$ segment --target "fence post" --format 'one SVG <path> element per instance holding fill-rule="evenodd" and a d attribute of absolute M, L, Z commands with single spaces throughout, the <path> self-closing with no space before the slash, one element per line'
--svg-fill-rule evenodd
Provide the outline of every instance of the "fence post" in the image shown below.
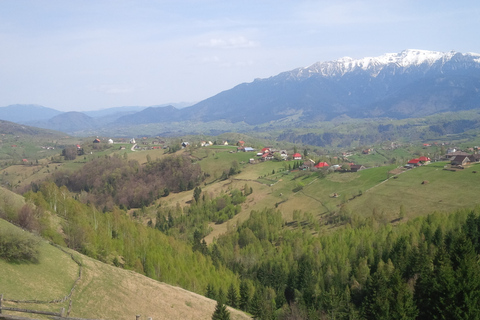
<path fill-rule="evenodd" d="M 0 294 L 0 314 L 2 314 L 2 308 L 3 294 Z"/>
<path fill-rule="evenodd" d="M 66 308 L 61 308 L 60 313 L 60 317 L 64 318 L 62 317 L 64 317 L 65 309 Z"/>

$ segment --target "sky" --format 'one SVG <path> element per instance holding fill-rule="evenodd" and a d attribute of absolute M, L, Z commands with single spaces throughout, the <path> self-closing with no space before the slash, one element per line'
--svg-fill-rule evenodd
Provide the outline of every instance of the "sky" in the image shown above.
<path fill-rule="evenodd" d="M 446 52 L 451 51 L 480 53 L 480 1 L 382 0 L 291 1 L 249 0 L 173 0 L 0 0 L 0 107 L 15 104 L 36 104 L 62 111 L 83 111 L 125 106 L 148 106 L 184 102 L 198 102 L 245 82 L 251 82 L 257 78 L 266 78 L 300 67 L 306 67 L 320 61 L 329 61 L 348 56 L 357 59 L 398 52 L 407 49 L 419 49 Z"/>

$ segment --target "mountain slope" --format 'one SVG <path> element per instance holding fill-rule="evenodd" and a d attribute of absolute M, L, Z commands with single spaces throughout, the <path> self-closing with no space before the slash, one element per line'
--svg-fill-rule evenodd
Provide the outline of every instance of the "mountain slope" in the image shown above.
<path fill-rule="evenodd" d="M 241 84 L 229 90 L 222 92 L 191 107 L 182 109 L 183 119 L 202 121 L 225 119 L 233 122 L 244 121 L 253 125 L 301 114 L 303 121 L 322 120 L 329 120 L 342 115 L 361 118 L 370 117 L 384 117 L 403 118 L 428 115 L 443 111 L 466 110 L 478 107 L 480 99 L 480 55 L 451 52 L 445 53 L 421 50 L 406 50 L 397 54 L 386 54 L 380 57 L 359 59 L 344 58 L 334 61 L 316 63 L 309 67 L 292 70 L 267 79 L 258 79 L 251 83 Z"/>
<path fill-rule="evenodd" d="M 16 104 L 3 107 L 0 107 L 0 119 L 13 122 L 25 123 L 26 122 L 40 120 L 44 119 L 48 119 L 58 115 L 62 113 L 60 111 L 38 105 L 32 105 Z"/>
<path fill-rule="evenodd" d="M 2 120 L 0 120 L 0 134 L 19 135 L 24 135 L 47 136 L 56 137 L 65 136 L 61 132 L 57 132 L 52 130 L 49 130 L 50 128 L 45 129 L 41 128 L 24 125 L 11 122 Z"/>
<path fill-rule="evenodd" d="M 0 258 L 0 268 L 4 276 L 0 277 L 0 285 L 4 299 L 49 301 L 62 298 L 70 292 L 72 286 L 79 274 L 79 266 L 68 256 L 71 252 L 83 265 L 80 278 L 71 297 L 71 306 L 70 317 L 101 319 L 112 319 L 127 320 L 134 319 L 137 314 L 142 315 L 142 319 L 149 317 L 156 319 L 210 319 L 215 309 L 216 302 L 198 294 L 154 280 L 134 272 L 111 266 L 70 250 L 64 252 L 50 245 L 45 241 L 40 242 L 40 262 L 35 264 L 9 263 Z M 3 302 L 4 306 L 45 311 L 56 312 L 61 308 L 69 309 L 69 299 L 62 303 L 42 303 L 36 304 Z M 240 311 L 229 308 L 231 319 L 251 319 Z M 0 218 L 0 228 L 8 228 L 22 231 Z M 17 315 L 26 317 L 30 314 L 23 313 Z M 12 312 L 4 311 L 7 315 Z"/>
<path fill-rule="evenodd" d="M 97 124 L 96 120 L 80 112 L 66 112 L 53 117 L 49 120 L 29 122 L 28 124 L 38 127 L 43 128 L 48 128 L 59 131 L 70 133 L 77 131 L 86 130 L 96 128 Z"/>
<path fill-rule="evenodd" d="M 181 112 L 173 106 L 169 105 L 170 106 L 158 107 L 149 107 L 141 111 L 134 114 L 120 117 L 115 123 L 122 124 L 140 124 L 157 123 L 164 122 L 177 121 L 181 120 Z"/>

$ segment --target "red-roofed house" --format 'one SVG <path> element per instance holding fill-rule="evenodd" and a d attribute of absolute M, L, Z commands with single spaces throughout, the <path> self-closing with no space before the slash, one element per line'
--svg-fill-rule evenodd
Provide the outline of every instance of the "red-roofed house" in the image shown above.
<path fill-rule="evenodd" d="M 320 168 L 329 167 L 329 164 L 326 162 L 320 162 L 314 166 L 316 167 L 314 168 Z"/>
<path fill-rule="evenodd" d="M 269 152 L 267 152 L 262 155 L 262 160 L 266 161 L 267 160 L 272 160 L 273 158 L 273 154 Z"/>
<path fill-rule="evenodd" d="M 299 153 L 294 153 L 293 155 L 293 159 L 296 160 L 301 160 L 302 158 L 301 154 Z"/>
<path fill-rule="evenodd" d="M 425 164 L 426 164 L 430 163 L 431 159 L 430 158 L 425 156 L 421 156 L 419 159 L 419 161 Z"/>
<path fill-rule="evenodd" d="M 416 166 L 420 166 L 421 165 L 420 160 L 421 159 L 416 158 L 415 159 L 411 159 L 407 164 L 406 166 L 412 167 Z"/>
<path fill-rule="evenodd" d="M 271 148 L 269 147 L 265 147 L 262 149 L 262 153 L 266 153 L 271 151 Z"/>

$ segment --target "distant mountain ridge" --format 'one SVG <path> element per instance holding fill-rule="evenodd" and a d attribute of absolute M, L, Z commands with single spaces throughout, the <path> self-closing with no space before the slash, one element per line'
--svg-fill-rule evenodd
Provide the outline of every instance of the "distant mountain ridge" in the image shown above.
<path fill-rule="evenodd" d="M 376 118 L 380 117 L 397 119 L 421 117 L 443 112 L 469 110 L 480 108 L 480 54 L 474 53 L 444 52 L 408 49 L 398 53 L 389 53 L 376 57 L 368 57 L 360 59 L 344 58 L 332 61 L 318 62 L 306 67 L 298 68 L 264 79 L 257 79 L 249 83 L 243 83 L 186 108 L 177 108 L 171 105 L 152 106 L 139 111 L 133 107 L 112 108 L 109 112 L 90 112 L 95 118 L 84 118 L 69 116 L 70 126 L 65 124 L 62 128 L 69 133 L 93 129 L 97 127 L 118 129 L 126 126 L 145 125 L 168 123 L 206 123 L 216 121 L 222 121 L 226 123 L 244 123 L 254 126 L 278 121 L 298 125 L 318 121 L 328 121 L 338 118 Z M 41 127 L 60 129 L 59 124 L 49 120 L 36 123 Z M 178 129 L 187 132 L 191 129 L 178 125 Z"/>
<path fill-rule="evenodd" d="M 62 112 L 57 110 L 38 105 L 30 104 L 16 104 L 4 107 L 0 107 L 0 119 L 3 120 L 19 123 L 29 122 L 30 121 L 45 120 L 61 114 Z"/>
<path fill-rule="evenodd" d="M 479 107 L 480 95 L 480 55 L 472 53 L 465 54 L 454 52 L 443 53 L 423 50 L 406 50 L 396 54 L 388 54 L 374 58 L 355 59 L 347 58 L 326 62 L 319 62 L 305 68 L 299 68 L 265 79 L 258 79 L 250 83 L 241 84 L 229 90 L 220 93 L 182 111 L 190 111 L 184 118 L 202 121 L 224 118 L 233 122 L 244 121 L 253 125 L 286 118 L 293 115 L 299 115 L 303 121 L 328 120 L 344 115 L 357 118 L 378 117 L 404 118 L 422 116 L 446 111 L 465 110 Z"/>

